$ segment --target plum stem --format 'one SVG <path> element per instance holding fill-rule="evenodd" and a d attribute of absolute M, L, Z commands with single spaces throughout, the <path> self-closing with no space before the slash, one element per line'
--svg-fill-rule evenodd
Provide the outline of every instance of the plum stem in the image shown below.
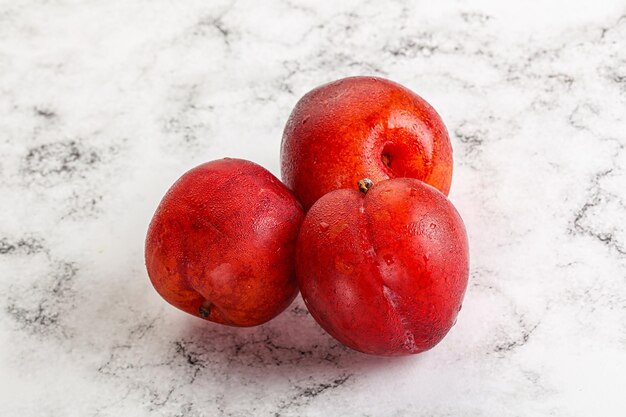
<path fill-rule="evenodd" d="M 211 302 L 207 300 L 205 300 L 203 304 L 199 307 L 199 313 L 200 317 L 205 319 L 209 317 L 211 312 Z"/>
<path fill-rule="evenodd" d="M 364 178 L 358 181 L 358 187 L 361 192 L 365 194 L 369 191 L 369 190 L 374 184 L 372 180 L 368 178 Z"/>

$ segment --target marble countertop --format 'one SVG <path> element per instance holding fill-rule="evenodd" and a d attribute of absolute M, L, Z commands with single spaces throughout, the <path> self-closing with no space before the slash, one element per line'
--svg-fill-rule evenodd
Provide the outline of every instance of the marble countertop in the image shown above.
<path fill-rule="evenodd" d="M 323 2 L 286 0 L 252 1 L 85 0 L 0 0 L 0 416 L 437 416 L 625 416 L 626 410 L 626 5 L 623 1 L 442 2 L 368 1 Z M 433 104 L 448 126 L 456 155 L 451 198 L 466 221 L 471 245 L 471 275 L 465 303 L 455 327 L 441 344 L 425 354 L 397 359 L 369 357 L 344 348 L 318 328 L 299 298 L 286 312 L 268 324 L 252 329 L 225 328 L 193 318 L 167 305 L 151 287 L 143 263 L 143 242 L 148 222 L 163 193 L 178 176 L 200 162 L 228 156 L 252 159 L 278 174 L 281 132 L 290 110 L 301 95 L 323 82 L 356 74 L 380 75 L 405 84 Z"/>

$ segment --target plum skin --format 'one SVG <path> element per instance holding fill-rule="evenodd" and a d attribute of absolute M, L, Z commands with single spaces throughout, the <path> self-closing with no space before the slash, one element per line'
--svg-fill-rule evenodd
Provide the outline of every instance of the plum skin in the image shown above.
<path fill-rule="evenodd" d="M 464 225 L 457 211 L 445 196 L 434 188 L 416 179 L 402 178 L 382 181 L 376 184 L 365 194 L 356 190 L 344 189 L 334 191 L 322 197 L 309 210 L 302 225 L 296 248 L 296 271 L 302 297 L 315 320 L 330 334 L 348 347 L 364 353 L 388 356 L 412 354 L 428 350 L 441 341 L 454 324 L 466 289 L 469 271 L 468 241 Z"/>
<path fill-rule="evenodd" d="M 149 226 L 145 246 L 145 261 L 149 277 L 155 289 L 169 303 L 190 314 L 210 321 L 233 326 L 254 326 L 268 321 L 288 307 L 298 293 L 294 261 L 297 236 L 304 214 L 302 207 L 287 187 L 266 169 L 249 161 L 227 158 L 202 164 L 185 173 L 168 191 L 160 203 Z"/>
<path fill-rule="evenodd" d="M 281 147 L 281 178 L 289 188 L 293 190 L 306 210 L 320 197 L 334 189 L 351 188 L 364 176 L 376 182 L 392 178 L 409 177 L 419 179 L 433 186 L 447 195 L 450 189 L 453 165 L 451 144 L 445 125 L 435 110 L 421 97 L 401 85 L 382 78 L 357 76 L 345 78 L 317 87 L 303 96 L 295 106 L 285 126 Z"/>

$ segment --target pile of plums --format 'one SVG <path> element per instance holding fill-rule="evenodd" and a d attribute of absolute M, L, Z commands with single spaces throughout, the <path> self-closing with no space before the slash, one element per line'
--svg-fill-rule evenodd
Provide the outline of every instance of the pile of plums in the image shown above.
<path fill-rule="evenodd" d="M 299 291 L 313 318 L 332 336 L 354 350 L 377 355 L 401 355 L 419 353 L 438 344 L 454 324 L 467 286 L 469 267 L 468 244 L 463 221 L 447 197 L 452 177 L 452 151 L 447 131 L 439 115 L 424 99 L 397 83 L 374 77 L 350 77 L 320 86 L 300 99 L 288 120 L 283 134 L 280 157 L 282 182 L 264 168 L 250 161 L 226 158 L 202 164 L 185 173 L 169 190 L 158 207 L 147 232 L 145 259 L 149 276 L 158 293 L 171 304 L 193 315 L 217 323 L 234 326 L 255 326 L 270 320 L 287 308 Z"/>

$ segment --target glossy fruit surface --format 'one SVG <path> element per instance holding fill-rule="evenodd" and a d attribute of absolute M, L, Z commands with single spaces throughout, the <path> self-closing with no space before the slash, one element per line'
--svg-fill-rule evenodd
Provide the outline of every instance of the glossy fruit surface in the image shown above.
<path fill-rule="evenodd" d="M 469 267 L 468 243 L 464 225 L 456 209 L 442 193 L 418 180 L 403 178 L 378 182 L 365 194 L 354 189 L 340 189 L 325 195 L 314 204 L 305 217 L 297 243 L 296 262 L 297 276 L 303 298 L 312 315 L 321 326 L 339 341 L 358 351 L 380 355 L 400 355 L 418 353 L 432 348 L 446 335 L 455 322 L 467 284 Z"/>
<path fill-rule="evenodd" d="M 193 315 L 222 324 L 237 326 L 252 326 L 266 322 L 284 310 L 298 293 L 294 262 L 296 237 L 304 215 L 301 205 L 284 185 L 267 170 L 249 161 L 228 158 L 203 164 L 185 173 L 170 189 L 160 203 L 149 227 L 145 249 L 146 266 L 152 283 L 161 296 L 171 304 Z"/>
<path fill-rule="evenodd" d="M 281 176 L 286 185 L 291 188 L 307 210 L 318 198 L 334 189 L 353 188 L 355 183 L 363 177 L 368 177 L 376 182 L 391 178 L 408 177 L 419 179 L 433 186 L 447 195 L 450 188 L 452 173 L 452 151 L 447 131 L 439 115 L 426 101 L 405 87 L 385 79 L 373 77 L 350 77 L 323 85 L 309 92 L 298 101 L 284 129 L 281 150 Z"/>

